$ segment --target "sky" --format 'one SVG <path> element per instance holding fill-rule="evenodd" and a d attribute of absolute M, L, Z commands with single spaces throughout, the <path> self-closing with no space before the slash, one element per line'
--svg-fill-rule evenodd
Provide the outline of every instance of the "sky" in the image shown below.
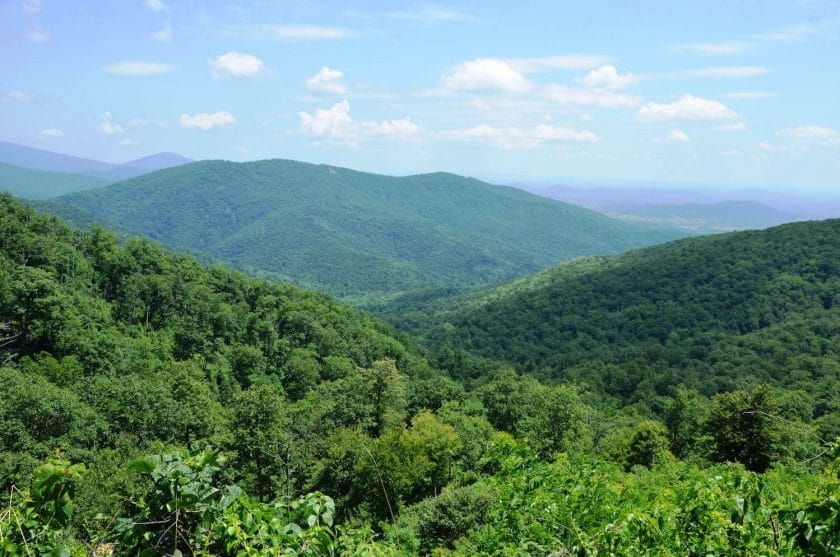
<path fill-rule="evenodd" d="M 723 188 L 747 187 L 838 192 L 840 188 L 840 1 L 677 1 L 365 2 L 141 0 L 0 0 L 0 140 L 117 163 L 164 150 L 199 159 L 247 160 L 285 158 L 398 175 L 445 170 L 498 182 L 702 184 Z"/>

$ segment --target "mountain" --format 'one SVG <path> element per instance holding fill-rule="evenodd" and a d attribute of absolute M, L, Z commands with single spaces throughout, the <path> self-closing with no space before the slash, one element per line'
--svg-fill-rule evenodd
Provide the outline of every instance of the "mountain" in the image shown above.
<path fill-rule="evenodd" d="M 675 229 L 624 223 L 585 209 L 535 196 L 522 191 L 445 173 L 393 177 L 285 160 L 247 162 L 203 161 L 156 172 L 101 189 L 62 197 L 60 201 L 86 210 L 131 233 L 145 235 L 178 249 L 204 253 L 244 269 L 268 274 L 342 296 L 381 295 L 432 286 L 486 284 L 533 272 L 568 258 L 595 253 L 614 253 L 683 236 Z"/>
<path fill-rule="evenodd" d="M 608 214 L 647 216 L 652 209 L 662 215 L 678 219 L 683 212 L 696 213 L 690 216 L 695 226 L 708 220 L 716 221 L 726 230 L 738 230 L 753 228 L 757 225 L 769 226 L 789 222 L 840 217 L 840 195 L 835 191 L 804 191 L 791 188 L 796 194 L 755 189 L 716 190 L 700 185 L 687 189 L 676 189 L 667 185 L 607 187 L 599 185 L 583 186 L 516 184 L 515 187 L 543 196 L 586 207 Z M 765 208 L 744 206 L 748 210 L 739 218 L 737 211 L 729 211 L 732 202 L 761 204 L 779 212 L 773 215 Z M 667 215 L 668 207 L 674 207 L 673 215 Z M 705 231 L 715 231 L 714 226 Z"/>
<path fill-rule="evenodd" d="M 134 177 L 152 171 L 177 166 L 192 161 L 174 153 L 160 153 L 120 164 L 115 164 L 72 156 L 2 141 L 0 141 L 0 162 L 28 169 L 44 171 L 78 174 L 103 178 L 109 182 Z"/>
<path fill-rule="evenodd" d="M 623 220 L 654 223 L 673 226 L 699 232 L 718 232 L 751 229 L 761 229 L 797 220 L 795 216 L 765 204 L 751 201 L 724 201 L 715 203 L 653 204 L 628 204 L 609 207 L 609 215 Z"/>
<path fill-rule="evenodd" d="M 613 257 L 587 258 L 440 305 L 426 302 L 402 308 L 414 330 L 422 334 L 454 375 L 468 378 L 482 373 L 481 366 L 469 364 L 469 355 L 510 363 L 543 379 L 583 382 L 596 393 L 629 402 L 673 395 L 677 385 L 687 385 L 709 395 L 759 381 L 801 390 L 821 402 L 804 412 L 819 415 L 840 410 L 840 366 L 840 219 L 784 225 L 762 231 L 740 232 L 686 239 Z M 417 318 L 430 311 L 432 318 Z"/>
<path fill-rule="evenodd" d="M 0 191 L 5 191 L 27 199 L 44 199 L 53 198 L 67 193 L 86 190 L 107 185 L 109 181 L 102 178 L 81 174 L 32 170 L 3 163 L 0 163 Z"/>

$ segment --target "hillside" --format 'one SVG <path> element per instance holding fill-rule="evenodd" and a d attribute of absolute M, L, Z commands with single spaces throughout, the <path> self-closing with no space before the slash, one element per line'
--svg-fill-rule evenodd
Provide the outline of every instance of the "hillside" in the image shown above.
<path fill-rule="evenodd" d="M 23 198 L 37 200 L 49 199 L 65 194 L 103 186 L 109 183 L 107 179 L 80 174 L 32 170 L 7 164 L 0 163 L 0 192 L 4 191 Z"/>
<path fill-rule="evenodd" d="M 815 439 L 830 432 L 823 418 L 812 421 L 805 411 L 834 412 L 835 398 L 751 384 L 754 378 L 744 371 L 744 388 L 708 398 L 689 392 L 676 393 L 659 423 L 636 408 L 594 407 L 585 391 L 570 385 L 546 385 L 501 369 L 472 392 L 430 367 L 406 336 L 323 295 L 257 279 L 220 267 L 206 267 L 141 238 L 120 243 L 107 231 L 71 229 L 4 194 L 0 196 L 0 487 L 8 494 L 0 518 L 0 546 L 4 555 L 242 555 L 292 554 L 382 556 L 540 554 L 569 550 L 576 554 L 642 554 L 650 547 L 665 548 L 669 554 L 828 555 L 836 552 L 839 447 Z M 814 360 L 807 336 L 794 329 L 785 339 L 799 355 L 798 377 L 836 376 L 836 366 Z M 499 294 L 505 298 L 552 286 L 554 271 L 523 279 Z M 581 272 L 607 272 L 604 262 L 624 259 L 597 258 L 565 265 L 559 273 L 571 284 Z M 816 257 L 810 270 L 818 277 L 835 273 Z M 785 254 L 772 264 L 787 266 Z"/>
<path fill-rule="evenodd" d="M 191 162 L 191 160 L 174 153 L 160 153 L 119 164 L 109 163 L 97 160 L 83 158 L 30 147 L 0 140 L 0 163 L 16 166 L 32 170 L 76 174 L 100 178 L 108 182 L 125 179 L 141 175 L 151 171 L 172 167 Z M 56 194 L 57 195 L 73 190 L 65 190 Z"/>
<path fill-rule="evenodd" d="M 579 255 L 619 252 L 681 236 L 676 230 L 624 223 L 578 207 L 545 199 L 511 188 L 495 186 L 472 179 L 441 173 L 398 178 L 364 173 L 346 169 L 281 160 L 242 163 L 203 161 L 146 175 L 101 189 L 63 197 L 60 201 L 84 209 L 131 233 L 145 235 L 178 249 L 204 253 L 243 269 L 263 273 L 342 296 L 382 295 L 428 287 L 485 284 L 509 279 Z"/>
<path fill-rule="evenodd" d="M 840 343 L 840 220 L 790 224 L 762 231 L 741 232 L 682 240 L 613 257 L 580 260 L 503 286 L 438 304 L 423 300 L 402 304 L 405 325 L 422 334 L 437 351 L 439 363 L 464 378 L 483 373 L 480 365 L 469 361 L 469 354 L 515 364 L 517 368 L 545 379 L 584 382 L 596 393 L 626 402 L 644 401 L 655 409 L 657 397 L 673 396 L 678 385 L 686 385 L 709 395 L 759 381 L 805 392 L 816 403 L 800 410 L 811 419 L 829 415 L 837 423 L 840 397 Z M 399 319 L 393 308 L 388 312 L 396 323 Z M 466 352 L 453 360 L 453 350 Z"/>

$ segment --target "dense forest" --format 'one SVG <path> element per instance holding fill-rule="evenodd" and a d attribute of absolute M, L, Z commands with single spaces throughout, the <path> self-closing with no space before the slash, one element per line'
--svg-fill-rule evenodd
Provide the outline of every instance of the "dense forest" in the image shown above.
<path fill-rule="evenodd" d="M 0 508 L 0 551 L 7 555 L 596 555 L 834 555 L 840 550 L 840 451 L 836 442 L 838 407 L 838 222 L 808 223 L 768 231 L 689 240 L 613 258 L 585 259 L 464 300 L 449 314 L 439 308 L 428 321 L 412 314 L 420 341 L 326 296 L 201 263 L 140 238 L 119 242 L 103 228 L 74 229 L 3 194 L 0 206 L 0 480 L 6 496 Z"/>
<path fill-rule="evenodd" d="M 286 160 L 267 160 L 246 163 L 203 161 L 152 173 L 103 188 L 60 197 L 60 203 L 85 211 L 107 225 L 112 223 L 121 230 L 153 238 L 172 248 L 210 257 L 247 271 L 292 282 L 359 302 L 419 288 L 489 284 L 534 272 L 574 256 L 617 252 L 685 236 L 685 232 L 658 226 L 625 223 L 583 208 L 448 173 L 393 177 Z M 74 217 L 53 206 L 48 209 L 64 217 Z"/>

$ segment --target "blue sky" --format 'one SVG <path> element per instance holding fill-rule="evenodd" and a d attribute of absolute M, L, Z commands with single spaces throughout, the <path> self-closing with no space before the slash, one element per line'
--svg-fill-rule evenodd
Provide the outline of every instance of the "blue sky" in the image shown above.
<path fill-rule="evenodd" d="M 622 2 L 362 2 L 142 0 L 0 0 L 0 139 L 101 160 L 122 161 L 160 151 L 175 151 L 190 157 L 241 160 L 289 158 L 394 174 L 444 170 L 502 182 L 644 182 L 838 191 L 840 181 L 840 1 Z"/>

